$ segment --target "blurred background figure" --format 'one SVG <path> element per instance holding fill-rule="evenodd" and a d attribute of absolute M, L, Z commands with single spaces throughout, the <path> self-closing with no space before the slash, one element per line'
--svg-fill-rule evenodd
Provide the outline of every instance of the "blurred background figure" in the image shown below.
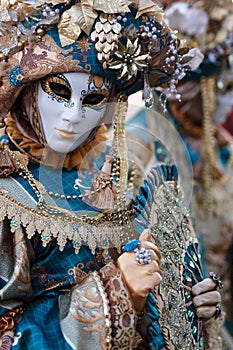
<path fill-rule="evenodd" d="M 233 261 L 232 257 L 233 245 L 233 115 L 233 5 L 231 0 L 221 1 L 174 1 L 164 0 L 159 3 L 165 10 L 165 20 L 173 30 L 177 30 L 181 39 L 186 41 L 188 46 L 199 47 L 204 55 L 204 60 L 198 69 L 187 74 L 185 78 L 178 77 L 179 82 L 172 92 L 165 96 L 157 89 L 154 95 L 155 100 L 152 110 L 140 111 L 129 120 L 128 133 L 135 140 L 137 136 L 143 140 L 144 148 L 138 155 L 145 169 L 153 162 L 167 162 L 168 164 L 174 160 L 178 166 L 186 196 L 190 201 L 191 214 L 195 229 L 202 243 L 206 270 L 215 270 L 224 281 L 224 288 L 222 294 L 226 311 L 226 347 L 232 349 L 233 321 Z M 155 112 L 163 99 L 165 108 L 160 115 Z M 168 57 L 168 64 L 173 61 Z M 135 105 L 138 98 L 134 97 Z"/>
<path fill-rule="evenodd" d="M 204 245 L 206 269 L 217 271 L 224 281 L 223 297 L 227 314 L 226 326 L 233 335 L 232 277 L 233 272 L 232 259 L 229 259 L 229 247 L 233 239 L 233 145 L 232 130 L 233 86 L 232 82 L 233 68 L 232 63 L 233 41 L 233 10 L 232 1 L 223 1 L 165 2 L 166 14 L 166 20 L 173 29 L 177 29 L 180 34 L 187 43 L 193 47 L 198 46 L 205 56 L 203 62 L 199 68 L 180 81 L 177 90 L 169 97 L 168 106 L 169 119 L 172 119 L 176 127 L 183 139 L 189 152 L 193 168 L 193 194 L 191 202 L 191 213 L 196 231 Z"/>

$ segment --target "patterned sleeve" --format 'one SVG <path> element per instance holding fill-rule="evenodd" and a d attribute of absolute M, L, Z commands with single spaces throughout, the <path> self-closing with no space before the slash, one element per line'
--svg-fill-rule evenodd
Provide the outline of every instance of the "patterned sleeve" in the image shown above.
<path fill-rule="evenodd" d="M 124 283 L 120 270 L 111 262 L 104 267 L 98 272 L 91 273 L 85 278 L 81 284 L 75 286 L 72 291 L 68 303 L 68 311 L 61 318 L 61 328 L 65 339 L 69 339 L 69 343 L 74 345 L 79 344 L 80 348 L 93 348 L 107 350 L 120 350 L 135 349 L 140 337 L 137 335 L 136 328 L 137 317 L 133 307 L 129 293 Z M 60 296 L 60 309 L 66 308 L 68 296 Z"/>
<path fill-rule="evenodd" d="M 0 250 L 1 254 L 0 275 L 0 336 L 2 344 L 12 342 L 15 327 L 20 320 L 23 314 L 25 301 L 29 300 L 32 296 L 32 292 L 30 274 L 30 258 L 33 258 L 29 243 L 26 239 L 22 227 L 18 226 L 13 235 L 10 229 L 10 221 L 6 219 L 0 222 Z"/>

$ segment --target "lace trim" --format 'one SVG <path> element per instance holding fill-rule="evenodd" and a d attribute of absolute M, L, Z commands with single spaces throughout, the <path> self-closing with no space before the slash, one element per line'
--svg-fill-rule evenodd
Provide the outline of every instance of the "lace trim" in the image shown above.
<path fill-rule="evenodd" d="M 105 250 L 114 247 L 120 252 L 122 244 L 124 244 L 122 235 L 122 229 L 127 231 L 127 227 L 119 226 L 118 221 L 113 220 L 109 221 L 105 220 L 91 224 L 83 220 L 74 214 L 73 215 L 62 217 L 61 214 L 51 216 L 35 209 L 29 208 L 18 201 L 12 198 L 2 192 L 0 187 L 0 200 L 1 204 L 0 211 L 0 220 L 3 220 L 6 216 L 11 222 L 11 231 L 15 232 L 20 225 L 26 228 L 27 237 L 30 239 L 36 232 L 41 235 L 41 240 L 45 248 L 53 237 L 57 239 L 57 243 L 61 251 L 63 250 L 67 240 L 71 240 L 76 253 L 78 254 L 81 245 L 88 245 L 93 255 L 97 247 Z"/>

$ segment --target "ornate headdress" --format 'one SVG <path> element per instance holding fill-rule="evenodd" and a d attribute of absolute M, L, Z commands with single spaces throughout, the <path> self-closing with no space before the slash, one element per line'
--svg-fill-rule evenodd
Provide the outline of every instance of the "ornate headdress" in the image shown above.
<path fill-rule="evenodd" d="M 226 61 L 233 50 L 233 11 L 232 0 L 220 0 L 192 1 L 192 5 L 189 0 L 185 1 L 176 1 L 166 8 L 165 14 L 167 23 L 174 29 L 178 30 L 181 37 L 186 40 L 190 47 L 199 47 L 205 57 L 202 63 L 198 69 L 187 76 L 188 80 L 200 80 L 202 76 L 208 77 L 220 72 L 222 68 L 225 68 Z"/>
<path fill-rule="evenodd" d="M 203 201 L 205 209 L 210 210 L 211 204 L 211 191 L 213 186 L 213 182 L 223 177 L 221 166 L 218 165 L 218 155 L 216 155 L 217 146 L 215 137 L 216 131 L 214 118 L 217 102 L 216 98 L 218 90 L 223 91 L 227 88 L 226 70 L 231 65 L 230 58 L 233 52 L 233 8 L 231 0 L 210 0 L 206 1 L 192 1 L 192 5 L 189 1 L 177 1 L 166 7 L 165 15 L 169 25 L 178 30 L 180 34 L 188 43 L 192 47 L 199 47 L 204 55 L 204 59 L 198 69 L 188 73 L 186 77 L 178 86 L 178 92 L 181 93 L 183 98 L 181 104 L 172 103 L 171 108 L 173 112 L 179 119 L 179 126 L 186 136 L 190 136 L 196 138 L 204 137 L 203 168 L 202 183 L 206 191 L 202 193 L 205 198 Z M 201 103 L 201 110 L 197 105 Z"/>
<path fill-rule="evenodd" d="M 151 0 L 132 1 L 120 0 L 107 1 L 99 0 L 82 0 L 78 1 L 68 0 L 53 0 L 49 1 L 39 0 L 18 1 L 14 0 L 1 0 L 0 15 L 0 116 L 4 118 L 24 86 L 49 74 L 74 71 L 81 71 L 108 77 L 116 82 L 116 91 L 123 91 L 127 95 L 143 88 L 143 82 L 147 86 L 143 97 L 149 105 L 151 96 L 147 85 L 154 86 L 162 85 L 170 79 L 170 90 L 175 91 L 175 83 L 178 79 L 182 79 L 187 69 L 193 69 L 198 66 L 202 57 L 196 56 L 197 50 L 189 50 L 174 35 L 163 19 L 163 11 Z"/>

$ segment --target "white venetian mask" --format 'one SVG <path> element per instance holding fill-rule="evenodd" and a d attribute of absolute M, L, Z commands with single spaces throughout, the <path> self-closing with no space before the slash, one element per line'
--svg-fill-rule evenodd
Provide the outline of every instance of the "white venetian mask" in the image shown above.
<path fill-rule="evenodd" d="M 45 138 L 48 146 L 56 152 L 65 153 L 71 152 L 83 144 L 94 128 L 102 124 L 107 106 L 112 86 L 110 82 L 101 77 L 84 73 L 76 72 L 68 73 L 45 76 L 39 83 L 38 90 L 38 106 Z"/>

